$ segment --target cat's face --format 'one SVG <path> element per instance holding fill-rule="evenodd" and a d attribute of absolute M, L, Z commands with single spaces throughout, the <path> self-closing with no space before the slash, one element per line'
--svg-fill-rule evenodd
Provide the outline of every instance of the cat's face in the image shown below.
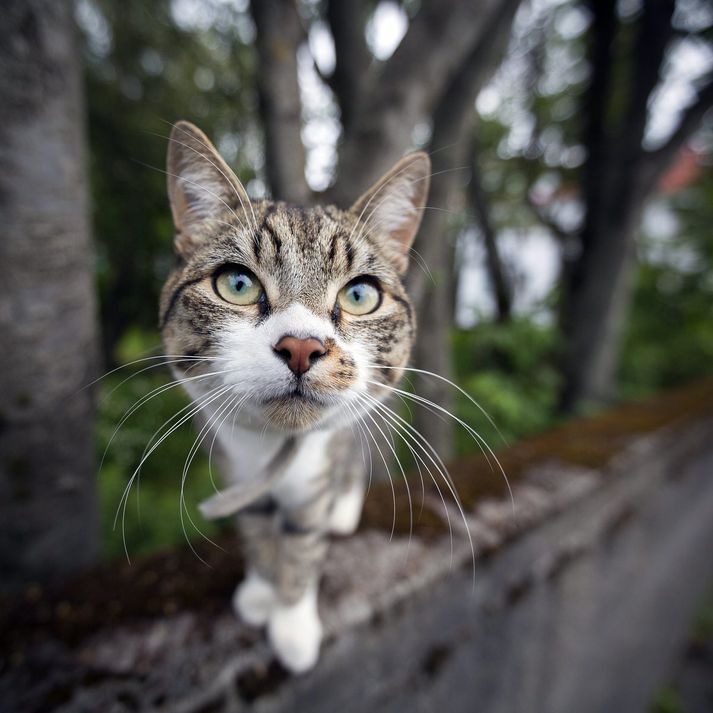
<path fill-rule="evenodd" d="M 383 398 L 387 386 L 395 383 L 408 359 L 415 331 L 414 314 L 401 281 L 406 268 L 408 251 L 419 224 L 428 186 L 429 162 L 425 154 L 413 154 L 402 161 L 347 212 L 333 207 L 305 209 L 274 202 L 250 203 L 244 189 L 204 135 L 190 124 L 179 122 L 172 133 L 168 156 L 169 191 L 176 230 L 177 264 L 163 288 L 160 313 L 166 354 L 187 359 L 174 366 L 194 400 L 207 400 L 213 412 L 236 413 L 239 424 L 293 433 L 346 423 L 369 408 L 369 398 Z"/>

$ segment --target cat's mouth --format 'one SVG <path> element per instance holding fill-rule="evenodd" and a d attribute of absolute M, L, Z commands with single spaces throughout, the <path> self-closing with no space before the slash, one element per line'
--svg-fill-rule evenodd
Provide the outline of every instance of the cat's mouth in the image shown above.
<path fill-rule="evenodd" d="M 306 389 L 300 384 L 280 394 L 264 399 L 263 404 L 268 422 L 289 432 L 297 432 L 312 428 L 321 422 L 328 410 L 329 404 L 322 398 Z"/>
<path fill-rule="evenodd" d="M 272 396 L 265 400 L 265 404 L 270 405 L 293 403 L 308 403 L 323 406 L 327 405 L 324 400 L 320 398 L 315 394 L 311 393 L 298 383 L 294 388 L 279 395 Z"/>

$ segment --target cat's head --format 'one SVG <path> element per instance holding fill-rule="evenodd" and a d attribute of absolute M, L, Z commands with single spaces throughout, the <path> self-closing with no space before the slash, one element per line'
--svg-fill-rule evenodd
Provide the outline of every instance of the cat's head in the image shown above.
<path fill-rule="evenodd" d="M 168 190 L 176 231 L 177 264 L 164 285 L 159 311 L 165 347 L 170 358 L 187 357 L 174 365 L 192 397 L 228 406 L 242 424 L 294 433 L 346 422 L 369 408 L 370 398 L 382 398 L 399 377 L 409 357 L 415 329 L 414 313 L 402 284 L 410 248 L 421 219 L 429 183 L 430 163 L 426 153 L 415 153 L 402 160 L 347 210 L 329 207 L 304 208 L 271 201 L 251 202 L 240 182 L 204 134 L 188 122 L 179 122 L 172 132 L 168 150 Z"/>

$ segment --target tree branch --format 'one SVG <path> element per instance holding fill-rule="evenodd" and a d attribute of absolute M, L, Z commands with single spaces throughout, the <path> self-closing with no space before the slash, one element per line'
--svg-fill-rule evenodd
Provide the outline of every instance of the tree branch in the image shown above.
<path fill-rule="evenodd" d="M 629 100 L 620 138 L 620 149 L 617 153 L 623 161 L 634 160 L 642 151 L 641 145 L 648 115 L 648 103 L 652 93 L 659 83 L 666 50 L 672 35 L 672 19 L 675 6 L 674 0 L 645 0 L 634 51 L 635 65 L 629 88 Z"/>
<path fill-rule="evenodd" d="M 576 234 L 565 229 L 554 219 L 544 211 L 542 207 L 535 202 L 529 192 L 526 197 L 528 206 L 536 218 L 546 229 L 550 231 L 563 242 L 573 238 Z"/>
<path fill-rule="evenodd" d="M 591 77 L 583 102 L 583 142 L 587 148 L 588 158 L 583 171 L 582 188 L 587 204 L 595 213 L 602 199 L 603 188 L 607 183 L 604 176 L 609 152 L 606 119 L 611 89 L 613 63 L 612 58 L 612 47 L 616 33 L 616 0 L 590 0 L 589 4 L 593 19 L 587 56 L 591 69 Z"/>
<path fill-rule="evenodd" d="M 256 43 L 259 67 L 257 74 L 258 84 L 259 106 L 265 133 L 266 174 L 274 198 L 302 204 L 310 203 L 311 193 L 305 178 L 305 153 L 301 138 L 301 106 L 297 72 L 297 50 L 303 38 L 303 31 L 296 5 L 294 0 L 252 0 L 251 13 L 257 29 Z"/>
<path fill-rule="evenodd" d="M 465 174 L 457 169 L 464 156 L 464 145 L 469 139 L 475 99 L 480 89 L 500 60 L 509 40 L 511 23 L 520 0 L 503 0 L 489 16 L 480 36 L 475 39 L 456 71 L 451 74 L 444 91 L 439 93 L 437 107 L 433 114 L 433 131 L 430 146 L 433 170 L 429 202 L 430 210 L 426 209 L 413 250 L 427 270 L 412 269 L 408 275 L 407 288 L 414 301 L 420 326 L 413 352 L 415 363 L 420 367 L 448 377 L 452 370 L 450 350 L 448 344 L 453 312 L 453 245 L 449 238 L 448 211 L 444 210 L 454 196 L 462 195 Z M 442 454 L 452 453 L 452 425 L 422 414 L 416 414 L 416 426 Z M 452 403 L 452 391 L 434 380 L 416 379 L 417 391 L 448 409 Z M 423 55 L 423 62 L 428 64 L 431 56 Z M 442 346 L 437 349 L 432 348 L 434 343 Z"/>

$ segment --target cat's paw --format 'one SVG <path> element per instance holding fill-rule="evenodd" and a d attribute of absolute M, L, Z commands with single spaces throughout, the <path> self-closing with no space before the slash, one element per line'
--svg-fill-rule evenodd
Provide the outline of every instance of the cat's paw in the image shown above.
<path fill-rule="evenodd" d="M 365 493 L 363 487 L 354 487 L 337 497 L 330 513 L 328 525 L 330 532 L 339 535 L 350 535 L 355 532 L 359 523 L 362 510 Z"/>
<path fill-rule="evenodd" d="M 289 606 L 277 605 L 270 617 L 268 627 L 269 639 L 277 658 L 287 669 L 296 674 L 304 673 L 314 667 L 318 659 L 322 636 L 322 628 L 317 609 L 317 596 L 316 587 L 311 590 L 296 604 Z"/>
<path fill-rule="evenodd" d="M 234 593 L 232 602 L 234 611 L 241 620 L 252 626 L 259 627 L 266 624 L 277 603 L 276 593 L 271 583 L 255 572 L 249 572 L 244 580 L 239 584 Z"/>

